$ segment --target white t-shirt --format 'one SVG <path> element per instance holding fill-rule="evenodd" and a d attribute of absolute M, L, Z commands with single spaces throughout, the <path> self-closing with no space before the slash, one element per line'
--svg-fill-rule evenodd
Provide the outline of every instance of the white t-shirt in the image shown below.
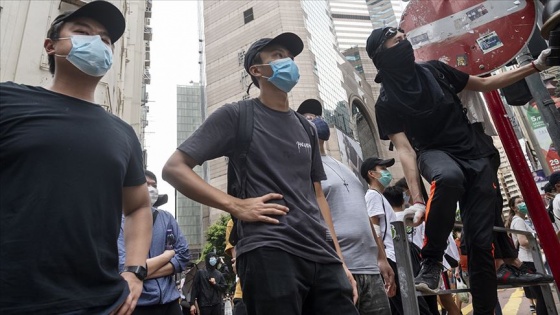
<path fill-rule="evenodd" d="M 528 247 L 520 246 L 518 239 L 517 234 L 511 233 L 515 248 L 519 247 L 518 258 L 523 262 L 533 262 L 532 253 Z M 532 228 L 528 226 L 522 218 L 516 215 L 513 219 L 511 225 L 511 229 L 530 232 L 532 233 L 536 232 Z"/>
<path fill-rule="evenodd" d="M 560 193 L 557 193 L 553 200 L 553 213 L 555 217 L 555 221 L 558 222 L 560 222 Z"/>
<path fill-rule="evenodd" d="M 395 252 L 394 251 L 393 236 L 394 234 L 391 222 L 398 220 L 390 204 L 382 194 L 372 189 L 368 189 L 365 196 L 366 206 L 367 204 L 367 210 L 369 217 L 378 217 L 381 233 L 379 236 L 382 240 L 384 244 L 387 257 L 394 262 L 396 262 Z"/>

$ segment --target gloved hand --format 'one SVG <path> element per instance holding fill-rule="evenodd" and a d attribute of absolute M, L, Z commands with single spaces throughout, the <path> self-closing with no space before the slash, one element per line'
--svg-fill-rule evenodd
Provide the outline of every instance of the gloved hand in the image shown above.
<path fill-rule="evenodd" d="M 533 65 L 540 71 L 546 70 L 547 69 L 551 67 L 551 66 L 546 65 L 546 58 L 550 55 L 551 51 L 551 49 L 549 48 L 544 50 L 540 53 L 540 54 L 537 59 L 533 61 Z"/>
<path fill-rule="evenodd" d="M 424 204 L 420 203 L 415 203 L 415 204 L 411 206 L 404 211 L 405 213 L 404 217 L 405 219 L 405 224 L 411 226 L 415 227 L 420 225 L 424 220 L 425 213 L 426 211 L 426 207 Z M 410 220 L 410 217 L 412 217 L 412 220 Z"/>

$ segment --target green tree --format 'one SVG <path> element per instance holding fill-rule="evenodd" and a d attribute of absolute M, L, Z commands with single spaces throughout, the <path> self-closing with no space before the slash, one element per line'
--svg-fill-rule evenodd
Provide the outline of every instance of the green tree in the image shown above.
<path fill-rule="evenodd" d="M 230 219 L 230 215 L 222 215 L 215 223 L 208 228 L 207 236 L 206 238 L 207 242 L 204 247 L 201 258 L 203 261 L 207 254 L 211 252 L 215 252 L 217 256 L 223 256 L 226 254 L 224 252 L 226 243 L 225 242 L 225 236 L 227 223 Z"/>

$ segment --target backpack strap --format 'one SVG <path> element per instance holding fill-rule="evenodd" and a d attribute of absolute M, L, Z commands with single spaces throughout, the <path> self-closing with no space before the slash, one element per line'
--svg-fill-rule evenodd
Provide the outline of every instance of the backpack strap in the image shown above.
<path fill-rule="evenodd" d="M 252 139 L 254 123 L 254 110 L 252 102 L 249 100 L 243 100 L 238 102 L 239 106 L 239 115 L 236 142 L 234 150 L 228 163 L 227 176 L 227 193 L 238 198 L 246 198 L 247 166 L 247 156 Z M 237 217 L 231 216 L 234 224 L 228 240 L 234 247 L 239 239 L 237 231 Z M 233 161 L 236 162 L 234 167 Z"/>
<path fill-rule="evenodd" d="M 158 210 L 155 210 L 153 213 L 153 224 L 154 226 L 157 217 L 159 213 Z"/>

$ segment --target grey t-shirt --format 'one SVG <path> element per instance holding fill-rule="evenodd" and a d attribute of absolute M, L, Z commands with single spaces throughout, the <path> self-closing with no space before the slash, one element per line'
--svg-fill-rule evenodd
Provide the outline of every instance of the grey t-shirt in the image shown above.
<path fill-rule="evenodd" d="M 276 217 L 281 222 L 277 225 L 258 222 L 246 222 L 238 221 L 237 231 L 240 239 L 236 246 L 237 256 L 260 247 L 273 247 L 318 263 L 333 263 L 340 262 L 332 243 L 327 240 L 327 227 L 320 212 L 312 182 L 320 182 L 325 177 L 317 144 L 314 145 L 294 111 L 282 112 L 273 110 L 265 106 L 257 99 L 251 99 L 251 104 L 254 108 L 254 123 L 253 134 L 247 158 L 247 172 L 246 193 L 248 198 L 262 196 L 269 193 L 281 193 L 284 199 L 271 201 L 288 207 L 290 211 L 284 216 Z M 205 161 L 224 156 L 231 156 L 236 143 L 239 113 L 239 103 L 231 103 L 219 108 L 186 140 L 177 148 L 191 157 L 200 165 Z"/>
<path fill-rule="evenodd" d="M 356 274 L 380 274 L 377 261 L 378 249 L 372 233 L 364 197 L 365 191 L 360 181 L 348 167 L 333 158 L 329 156 L 321 156 L 327 179 L 321 182 L 323 190 L 330 208 L 333 222 L 340 247 L 346 264 L 351 273 Z"/>

